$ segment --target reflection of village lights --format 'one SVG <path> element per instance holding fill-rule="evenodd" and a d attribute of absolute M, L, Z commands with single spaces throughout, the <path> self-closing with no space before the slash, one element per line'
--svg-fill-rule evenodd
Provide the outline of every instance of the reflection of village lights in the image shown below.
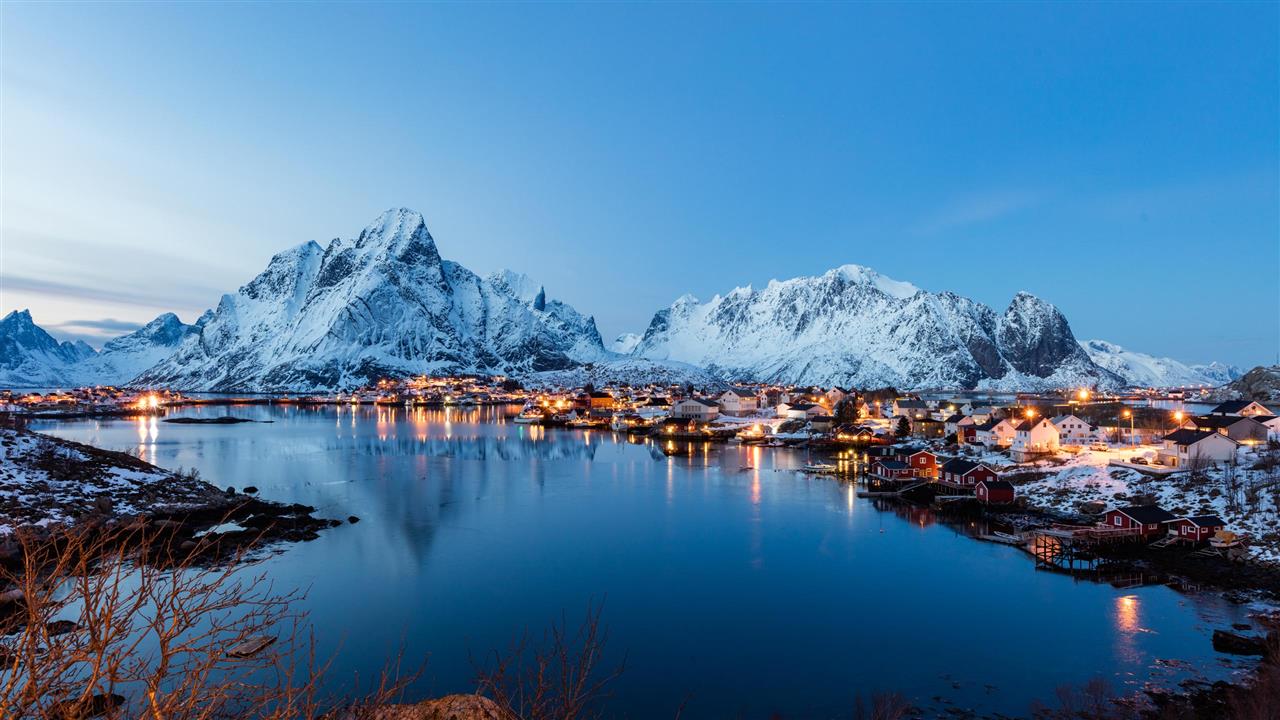
<path fill-rule="evenodd" d="M 1135 595 L 1125 595 L 1117 598 L 1116 603 L 1116 620 L 1118 628 L 1122 631 L 1131 633 L 1139 629 L 1138 610 L 1138 597 Z"/>

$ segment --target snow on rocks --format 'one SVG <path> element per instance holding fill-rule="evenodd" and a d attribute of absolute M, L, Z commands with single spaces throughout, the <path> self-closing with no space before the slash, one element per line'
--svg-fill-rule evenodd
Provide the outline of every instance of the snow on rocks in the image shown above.
<path fill-rule="evenodd" d="M 222 493 L 192 476 L 170 473 L 126 454 L 109 452 L 25 431 L 6 428 L 0 430 L 0 535 L 9 534 L 19 527 L 34 526 L 69 525 L 88 515 L 127 516 L 202 506 L 221 500 Z"/>
<path fill-rule="evenodd" d="M 1220 465 L 1206 470 L 1202 477 L 1194 478 L 1187 472 L 1156 476 L 1108 464 L 1113 460 L 1124 462 L 1132 458 L 1154 456 L 1157 446 L 1126 447 L 1103 450 L 1085 450 L 1073 455 L 1015 465 L 1004 464 L 998 468 L 1003 476 L 1014 481 L 1019 495 L 1026 498 L 1030 506 L 1062 513 L 1079 513 L 1085 503 L 1099 503 L 1108 509 L 1131 504 L 1154 503 L 1177 515 L 1216 515 L 1225 521 L 1228 530 L 1248 536 L 1248 549 L 1254 560 L 1280 564 L 1280 469 L 1267 469 L 1265 451 L 1242 450 L 1235 467 Z M 987 458 L 995 468 L 995 458 Z"/>

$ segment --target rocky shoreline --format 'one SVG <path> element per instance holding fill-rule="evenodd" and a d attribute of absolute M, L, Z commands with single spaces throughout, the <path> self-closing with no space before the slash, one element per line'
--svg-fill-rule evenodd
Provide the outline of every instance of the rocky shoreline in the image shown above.
<path fill-rule="evenodd" d="M 1124 568 L 1145 572 L 1159 577 L 1163 583 L 1184 591 L 1219 591 L 1229 600 L 1240 603 L 1255 602 L 1280 603 L 1280 568 L 1270 563 L 1260 562 L 1246 556 L 1236 560 L 1198 555 L 1191 549 L 1177 547 L 1153 548 L 1138 544 L 1124 544 L 1098 548 L 1097 558 L 1118 569 Z M 1077 514 L 1069 514 L 1049 509 L 1026 507 L 1015 510 L 983 509 L 985 519 L 1019 530 L 1062 524 L 1088 526 L 1091 518 Z"/>
<path fill-rule="evenodd" d="M 317 538 L 320 531 L 343 524 L 342 520 L 318 518 L 312 506 L 271 502 L 228 488 L 222 490 L 200 479 L 198 473 L 167 471 L 126 453 L 110 451 L 17 428 L 0 428 L 0 559 L 13 558 L 18 551 L 20 534 L 27 540 L 53 540 L 69 531 L 87 529 L 104 534 L 141 532 L 151 544 L 159 543 L 202 557 L 221 557 L 284 542 L 303 542 Z"/>

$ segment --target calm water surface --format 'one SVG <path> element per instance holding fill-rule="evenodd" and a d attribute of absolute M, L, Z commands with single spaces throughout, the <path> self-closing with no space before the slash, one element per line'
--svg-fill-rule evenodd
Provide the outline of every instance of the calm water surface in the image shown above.
<path fill-rule="evenodd" d="M 1033 699 L 1052 700 L 1055 687 L 1104 675 L 1121 692 L 1191 676 L 1222 677 L 1235 666 L 1210 648 L 1211 630 L 1244 620 L 1246 610 L 1212 598 L 1182 596 L 1162 586 L 1123 589 L 1039 570 L 1017 549 L 967 539 L 965 524 L 938 524 L 929 512 L 878 508 L 845 484 L 796 472 L 808 459 L 803 451 L 700 445 L 687 454 L 667 458 L 656 446 L 609 433 L 543 429 L 509 423 L 501 409 L 429 410 L 244 406 L 184 410 L 181 414 L 256 417 L 272 424 L 176 425 L 146 420 L 41 422 L 35 429 L 107 448 L 126 450 L 167 468 L 193 467 L 215 485 L 258 486 L 265 498 L 315 505 L 323 516 L 362 518 L 267 561 L 276 582 L 310 589 L 306 603 L 328 652 L 337 651 L 332 677 L 374 673 L 403 643 L 407 658 L 430 657 L 419 691 L 431 695 L 473 689 L 473 657 L 504 646 L 528 629 L 538 632 L 563 612 L 578 618 L 591 600 L 604 599 L 611 651 L 626 655 L 627 670 L 616 685 L 611 713 L 634 718 L 670 717 L 688 696 L 684 717 L 847 717 L 856 694 L 895 689 L 925 705 L 1024 715 Z"/>

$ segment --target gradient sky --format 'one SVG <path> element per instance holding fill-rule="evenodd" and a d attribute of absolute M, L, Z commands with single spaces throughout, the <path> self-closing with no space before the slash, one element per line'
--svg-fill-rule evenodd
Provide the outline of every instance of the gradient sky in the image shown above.
<path fill-rule="evenodd" d="M 273 253 L 307 240 L 351 237 L 388 206 L 422 211 L 443 255 L 483 274 L 507 266 L 543 281 L 549 293 L 595 315 L 604 336 L 643 330 L 654 312 L 687 291 L 699 297 L 857 262 L 929 290 L 951 290 L 1003 309 L 1017 290 L 1028 290 L 1062 307 L 1079 339 L 1102 338 L 1142 351 L 1198 362 L 1220 360 L 1245 365 L 1275 361 L 1280 339 L 1280 8 L 1277 4 L 753 4 L 745 5 L 403 4 L 7 4 L 0 5 L 0 312 L 30 306 L 37 322 L 62 337 L 108 338 L 170 309 L 188 321 L 261 270 Z"/>

